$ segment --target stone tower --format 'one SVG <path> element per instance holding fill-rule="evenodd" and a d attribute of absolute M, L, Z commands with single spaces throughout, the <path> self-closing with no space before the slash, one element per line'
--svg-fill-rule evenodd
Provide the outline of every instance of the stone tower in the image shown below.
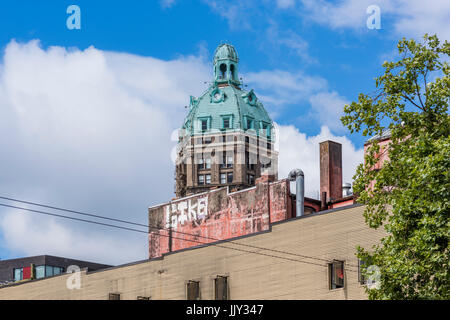
<path fill-rule="evenodd" d="M 242 89 L 238 74 L 238 67 L 239 59 L 235 48 L 229 44 L 220 44 L 215 52 L 213 62 L 214 80 L 208 89 L 198 98 L 190 97 L 189 111 L 179 132 L 175 178 L 175 192 L 177 197 L 182 197 L 214 188 L 224 186 L 229 186 L 231 190 L 238 190 L 253 186 L 257 178 L 264 172 L 277 180 L 278 160 L 278 154 L 274 149 L 274 128 L 273 123 L 263 106 L 256 96 L 253 90 L 247 91 Z"/>

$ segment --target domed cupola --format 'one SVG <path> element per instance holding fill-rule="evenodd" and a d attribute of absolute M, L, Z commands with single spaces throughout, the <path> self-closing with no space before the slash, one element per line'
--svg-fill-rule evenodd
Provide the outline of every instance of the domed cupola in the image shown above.
<path fill-rule="evenodd" d="M 232 45 L 228 44 L 222 44 L 217 47 L 215 52 L 213 61 L 214 65 L 214 79 L 216 84 L 227 83 L 231 83 L 236 85 L 240 85 L 238 74 L 238 65 L 239 59 L 237 53 L 235 49 Z"/>
<path fill-rule="evenodd" d="M 276 176 L 277 172 L 278 154 L 274 149 L 274 130 L 273 123 L 263 105 L 253 90 L 248 91 L 241 88 L 238 73 L 238 65 L 239 59 L 234 47 L 228 44 L 221 44 L 215 51 L 213 60 L 214 66 L 214 80 L 206 90 L 198 97 L 191 96 L 189 106 L 189 112 L 179 133 L 179 140 L 177 149 L 175 194 L 180 197 L 222 186 L 227 186 L 233 190 L 238 190 L 249 187 L 254 186 L 257 178 L 265 171 Z"/>

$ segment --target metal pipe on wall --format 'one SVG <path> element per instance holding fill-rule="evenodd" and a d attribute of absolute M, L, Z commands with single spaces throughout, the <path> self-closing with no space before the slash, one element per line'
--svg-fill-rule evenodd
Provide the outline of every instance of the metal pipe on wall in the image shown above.
<path fill-rule="evenodd" d="M 288 178 L 290 181 L 296 181 L 296 216 L 299 217 L 304 215 L 304 174 L 302 170 L 300 169 L 294 169 L 289 173 Z"/>

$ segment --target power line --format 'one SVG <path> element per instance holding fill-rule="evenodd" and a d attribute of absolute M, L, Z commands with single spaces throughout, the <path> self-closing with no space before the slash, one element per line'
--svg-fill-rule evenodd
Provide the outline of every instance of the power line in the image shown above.
<path fill-rule="evenodd" d="M 163 230 L 190 236 L 197 238 L 202 238 L 215 241 L 231 242 L 234 240 L 228 239 L 219 239 L 185 232 L 173 230 L 172 228 L 160 228 L 148 225 L 103 216 L 64 208 L 47 205 L 40 203 L 22 200 L 3 196 L 0 196 L 0 199 L 4 199 L 17 202 L 48 208 L 92 217 L 124 223 L 129 224 L 145 227 L 157 231 Z M 301 257 L 307 259 L 322 261 L 329 263 L 330 261 L 326 259 L 304 255 L 281 250 L 273 249 L 246 244 L 238 243 L 234 243 L 232 244 L 248 247 L 255 249 L 263 250 L 295 256 Z M 97 224 L 133 231 L 137 231 L 137 230 L 119 226 L 106 224 L 102 223 Z M 196 241 L 178 238 L 172 236 L 172 238 L 187 241 Z M 89 222 L 82 219 L 73 218 L 73 220 L 81 221 L 85 222 Z M 46 213 L 44 214 L 53 215 L 59 217 L 67 217 L 59 215 Z M 347 265 L 359 268 L 359 266 L 349 264 Z M 199 242 L 205 244 L 205 242 Z"/>
<path fill-rule="evenodd" d="M 150 232 L 130 228 L 98 222 L 89 220 L 72 217 L 36 210 L 31 209 L 22 207 L 14 206 L 1 203 L 0 202 L 0 206 L 36 213 L 41 214 L 63 218 L 83 222 L 101 225 L 121 229 L 148 234 Z M 252 251 L 246 250 L 225 246 L 219 244 L 202 242 L 195 240 L 188 240 L 181 238 L 171 236 L 174 239 L 178 239 L 180 240 L 194 242 L 202 244 L 206 244 L 228 249 L 234 250 L 247 253 L 252 253 L 270 257 L 287 260 L 290 261 L 303 263 L 325 267 L 324 265 L 316 263 L 300 260 L 283 257 Z M 160 236 L 169 237 L 170 235 L 159 234 Z M 355 272 L 354 270 L 348 269 L 347 270 Z"/>
<path fill-rule="evenodd" d="M 101 219 L 105 219 L 118 222 L 135 225 L 138 226 L 149 227 L 148 225 L 117 219 L 88 213 L 67 209 L 62 208 L 38 203 L 27 201 L 17 199 L 1 196 L 0 195 L 0 199 L 3 199 L 12 201 L 17 202 L 34 205 L 36 206 L 48 208 L 77 214 L 93 217 Z"/>

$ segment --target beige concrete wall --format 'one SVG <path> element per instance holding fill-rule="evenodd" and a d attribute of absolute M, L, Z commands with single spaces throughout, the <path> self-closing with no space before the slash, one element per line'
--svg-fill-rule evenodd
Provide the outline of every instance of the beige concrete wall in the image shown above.
<path fill-rule="evenodd" d="M 368 248 L 384 235 L 383 230 L 373 230 L 366 226 L 362 215 L 364 207 L 360 206 L 305 217 L 273 225 L 270 232 L 247 237 L 217 246 L 210 246 L 188 250 L 167 255 L 161 260 L 155 260 L 93 273 L 82 273 L 80 290 L 67 290 L 66 281 L 69 275 L 63 275 L 0 289 L 0 299 L 107 299 L 109 293 L 120 293 L 122 299 L 134 299 L 138 296 L 151 296 L 151 299 L 186 299 L 185 283 L 189 280 L 200 281 L 201 299 L 214 299 L 214 278 L 218 275 L 228 275 L 230 299 L 366 299 L 363 287 L 358 283 L 357 260 L 354 254 L 356 245 L 361 245 Z M 344 260 L 346 285 L 343 289 L 329 290 L 327 262 L 334 259 Z M 257 251 L 264 254 L 282 257 L 283 259 L 223 248 L 230 247 L 247 251 Z M 290 254 L 252 248 L 247 246 L 256 246 L 294 253 Z M 318 259 L 308 259 L 298 255 L 314 256 Z M 304 263 L 297 260 L 313 263 Z"/>

